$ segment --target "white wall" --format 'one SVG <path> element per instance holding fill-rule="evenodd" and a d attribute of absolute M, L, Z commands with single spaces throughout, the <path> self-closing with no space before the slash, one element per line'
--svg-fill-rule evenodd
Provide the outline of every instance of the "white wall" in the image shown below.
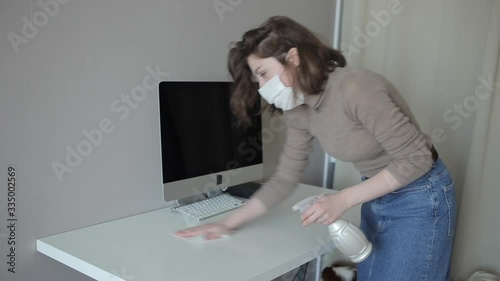
<path fill-rule="evenodd" d="M 229 78 L 225 67 L 229 42 L 238 40 L 245 30 L 256 26 L 269 16 L 278 14 L 291 16 L 326 38 L 331 34 L 332 2 L 325 0 L 315 1 L 314 5 L 306 1 L 294 0 L 227 1 L 237 5 L 219 16 L 212 1 L 183 0 L 101 1 L 59 0 L 58 11 L 52 6 L 53 13 L 44 20 L 39 1 L 18 0 L 0 2 L 0 159 L 1 163 L 0 180 L 2 187 L 7 186 L 7 167 L 12 164 L 17 168 L 16 235 L 16 274 L 7 273 L 6 245 L 7 191 L 3 187 L 0 193 L 0 280 L 42 281 L 63 280 L 88 280 L 86 277 L 36 252 L 35 239 L 160 208 L 166 204 L 162 199 L 156 88 L 147 91 L 147 97 L 125 116 L 123 111 L 113 110 L 111 104 L 125 106 L 120 100 L 122 94 L 128 95 L 148 77 L 147 67 L 156 68 L 169 73 L 168 79 L 224 80 Z M 97 129 L 101 120 L 107 120 L 114 131 L 104 134 L 102 139 L 86 157 L 59 181 L 51 165 L 55 161 L 65 164 L 66 145 L 74 149 L 86 140 L 81 130 Z M 277 134 L 276 140 L 267 146 L 265 159 L 274 159 L 281 139 Z M 40 27 L 36 33 L 23 23 L 23 18 L 30 22 L 32 14 Z M 14 33 L 22 37 L 24 24 L 24 40 L 17 37 L 19 44 L 17 53 L 10 41 Z M 273 169 L 271 161 L 267 167 L 267 175 Z M 151 79 L 146 83 L 158 82 Z"/>

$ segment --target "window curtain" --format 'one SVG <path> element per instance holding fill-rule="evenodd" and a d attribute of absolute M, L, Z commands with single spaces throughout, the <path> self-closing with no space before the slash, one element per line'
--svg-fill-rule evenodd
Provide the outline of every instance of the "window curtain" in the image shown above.
<path fill-rule="evenodd" d="M 500 231 L 500 181 L 496 176 L 500 171 L 500 103 L 498 96 L 500 85 L 499 65 L 500 33 L 500 1 L 496 0 L 400 0 L 358 0 L 345 1 L 341 48 L 350 66 L 361 66 L 382 74 L 393 83 L 410 106 L 424 133 L 431 136 L 441 157 L 447 165 L 456 183 L 459 207 L 459 214 L 453 255 L 452 276 L 463 281 L 476 270 L 487 270 L 498 274 L 500 270 L 500 241 L 497 236 Z M 359 182 L 359 175 L 350 164 L 337 161 L 334 184 L 335 189 L 341 189 Z"/>

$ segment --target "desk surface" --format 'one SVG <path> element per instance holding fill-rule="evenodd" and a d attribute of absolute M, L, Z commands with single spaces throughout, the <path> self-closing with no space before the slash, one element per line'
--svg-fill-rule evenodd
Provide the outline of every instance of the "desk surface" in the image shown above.
<path fill-rule="evenodd" d="M 206 242 L 200 237 L 184 239 L 171 235 L 176 230 L 200 224 L 177 213 L 172 213 L 169 207 L 43 238 L 37 240 L 37 250 L 42 253 L 96 280 L 113 281 L 121 280 L 152 281 L 164 281 L 169 280 L 182 281 L 205 280 L 231 281 L 238 280 L 271 280 L 333 249 L 333 244 L 328 238 L 327 228 L 316 223 L 305 229 L 300 223 L 299 214 L 290 210 L 294 204 L 305 197 L 333 191 L 302 184 L 290 197 L 265 215 L 245 225 L 237 232 L 226 238 Z M 354 207 L 343 217 L 359 224 L 359 207 Z M 201 223 L 217 221 L 231 212 L 202 221 Z"/>

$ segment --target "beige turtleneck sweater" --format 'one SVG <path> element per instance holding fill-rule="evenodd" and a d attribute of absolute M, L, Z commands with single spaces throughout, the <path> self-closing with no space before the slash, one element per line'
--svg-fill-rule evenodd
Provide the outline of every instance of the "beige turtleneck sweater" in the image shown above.
<path fill-rule="evenodd" d="M 432 142 L 428 136 L 422 133 L 409 107 L 391 83 L 382 76 L 366 69 L 349 67 L 339 68 L 330 74 L 324 90 L 320 95 L 306 95 L 305 104 L 283 113 L 287 123 L 287 137 L 276 172 L 253 196 L 261 201 L 268 209 L 278 204 L 294 191 L 303 175 L 311 148 L 313 138 L 317 138 L 326 153 L 339 160 L 352 163 L 362 176 L 371 177 L 385 168 L 404 186 L 423 175 L 430 170 L 433 163 L 431 154 Z"/>

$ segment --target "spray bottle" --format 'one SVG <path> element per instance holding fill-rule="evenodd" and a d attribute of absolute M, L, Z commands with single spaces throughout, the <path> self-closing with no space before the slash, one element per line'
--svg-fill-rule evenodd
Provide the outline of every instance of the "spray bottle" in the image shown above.
<path fill-rule="evenodd" d="M 359 263 L 366 259 L 370 254 L 372 250 L 372 245 L 366 238 L 363 232 L 356 226 L 350 222 L 344 219 L 339 219 L 328 226 L 328 231 L 333 242 L 342 254 L 349 258 L 352 262 Z M 308 197 L 302 200 L 293 206 L 292 209 L 301 213 L 312 205 L 318 197 L 325 195 L 326 194 Z"/>

